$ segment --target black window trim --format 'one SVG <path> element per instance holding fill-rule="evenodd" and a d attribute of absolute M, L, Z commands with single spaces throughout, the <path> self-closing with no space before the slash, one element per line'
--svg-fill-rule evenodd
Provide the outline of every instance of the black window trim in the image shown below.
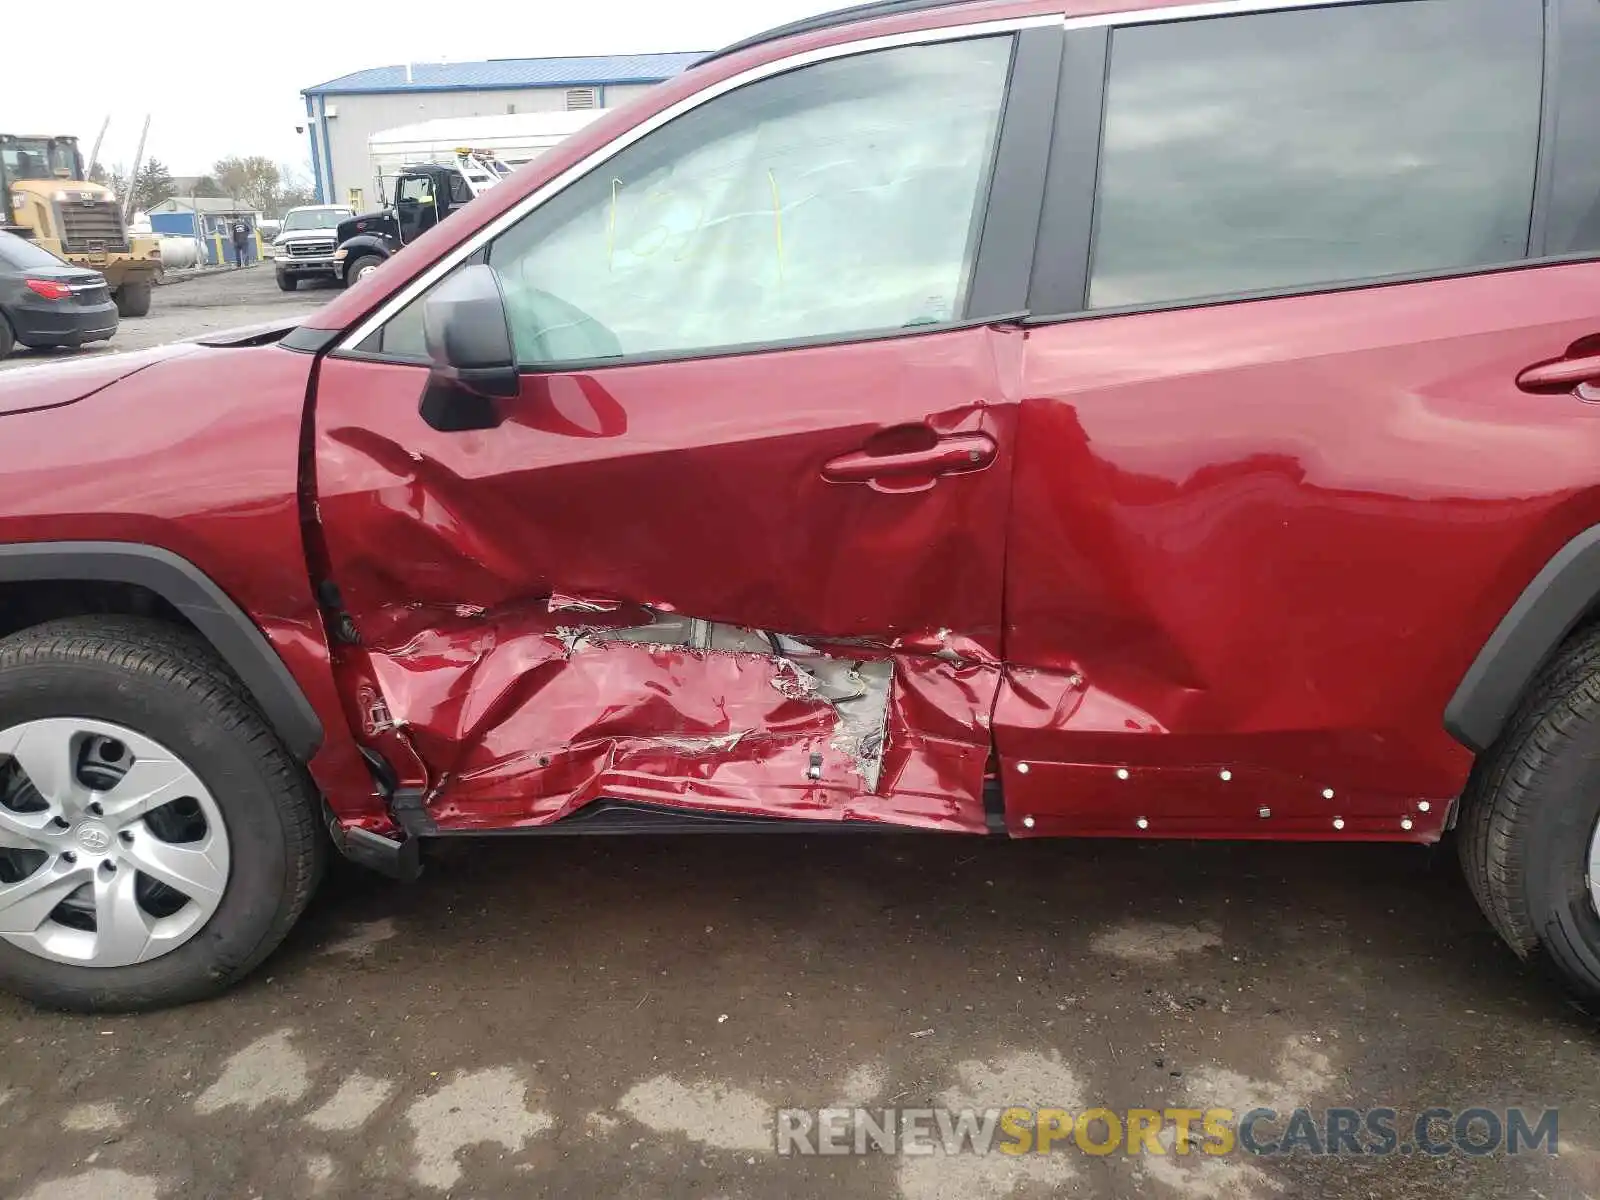
<path fill-rule="evenodd" d="M 546 365 L 519 365 L 519 373 L 526 376 L 588 374 L 603 370 L 715 359 L 731 359 L 754 355 L 923 337 L 976 328 L 1026 324 L 1028 317 L 1027 311 L 1019 310 L 932 324 L 838 334 L 825 334 L 768 342 L 747 342 L 662 352 L 648 356 L 572 359 Z M 359 361 L 426 368 L 431 365 L 426 357 L 389 352 L 348 348 L 331 352 L 329 357 Z"/>
<path fill-rule="evenodd" d="M 1032 281 L 1026 306 L 1031 313 L 1079 312 L 1086 307 L 1105 100 L 1111 25 L 1067 29 L 1063 38 L 1057 118 L 1049 156 L 1044 209 L 1036 242 Z"/>
<path fill-rule="evenodd" d="M 1524 257 L 1525 261 L 1543 258 L 1548 242 L 1549 202 L 1556 144 L 1555 132 L 1557 107 L 1560 96 L 1559 77 L 1559 43 L 1561 24 L 1561 9 L 1566 6 L 1558 0 L 1543 0 L 1543 59 L 1541 75 L 1541 101 L 1530 229 Z"/>
<path fill-rule="evenodd" d="M 1026 310 L 1045 193 L 1048 152 L 1056 120 L 1063 28 L 1056 26 L 1020 30 L 1015 39 L 987 192 L 974 215 L 980 232 L 964 303 L 957 319 L 963 322 Z"/>
<path fill-rule="evenodd" d="M 1410 0 L 1242 0 L 1232 3 L 1146 9 L 1066 22 L 1057 123 L 1025 324 L 1032 326 L 1206 307 L 1268 299 L 1324 294 L 1599 260 L 1600 250 L 1551 255 L 1542 253 L 1547 232 L 1554 150 L 1554 108 L 1559 95 L 1556 75 L 1562 12 L 1572 0 L 1543 0 L 1543 54 L 1541 112 L 1527 252 L 1518 260 L 1439 270 L 1368 277 L 1090 309 L 1086 300 L 1091 273 L 1111 34 L 1120 28 L 1252 15 L 1260 13 L 1418 2 Z"/>

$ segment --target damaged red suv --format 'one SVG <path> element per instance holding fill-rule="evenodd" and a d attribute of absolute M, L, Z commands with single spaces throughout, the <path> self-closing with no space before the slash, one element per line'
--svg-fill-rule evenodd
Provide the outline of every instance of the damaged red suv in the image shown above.
<path fill-rule="evenodd" d="M 183 1002 L 224 988 L 268 956 L 302 909 L 330 850 L 396 875 L 414 874 L 424 840 L 484 833 L 899 825 L 978 836 L 1110 836 L 1435 841 L 1453 829 L 1478 900 L 1513 949 L 1550 962 L 1581 995 L 1600 991 L 1600 0 L 1237 0 L 1176 6 L 1127 0 L 893 0 L 792 25 L 726 50 L 597 123 L 431 231 L 304 324 L 0 376 L 0 984 L 46 1005 L 107 1010 Z"/>

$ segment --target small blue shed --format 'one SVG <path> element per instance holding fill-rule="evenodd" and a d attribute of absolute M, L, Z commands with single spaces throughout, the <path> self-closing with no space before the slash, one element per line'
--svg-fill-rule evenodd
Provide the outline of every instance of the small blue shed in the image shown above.
<path fill-rule="evenodd" d="M 227 265 L 235 261 L 230 229 L 236 220 L 244 219 L 253 234 L 246 246 L 246 263 L 255 263 L 263 257 L 258 231 L 261 215 L 260 211 L 242 207 L 227 197 L 181 196 L 168 199 L 148 210 L 152 230 L 157 233 L 193 237 L 200 241 L 203 262 L 212 265 Z"/>

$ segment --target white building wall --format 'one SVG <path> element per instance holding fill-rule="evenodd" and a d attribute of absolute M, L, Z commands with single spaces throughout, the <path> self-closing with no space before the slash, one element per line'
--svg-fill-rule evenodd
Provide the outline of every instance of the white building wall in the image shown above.
<path fill-rule="evenodd" d="M 374 133 L 438 117 L 477 116 L 516 113 L 565 110 L 567 88 L 522 88 L 491 90 L 337 94 L 315 96 L 313 121 L 321 125 L 317 118 L 326 110 L 328 156 L 332 177 L 332 192 L 326 196 L 327 203 L 347 203 L 352 189 L 361 188 L 361 206 L 374 208 L 381 202 L 368 155 L 368 138 Z M 651 85 L 618 85 L 598 89 L 604 107 L 615 108 L 648 91 Z"/>

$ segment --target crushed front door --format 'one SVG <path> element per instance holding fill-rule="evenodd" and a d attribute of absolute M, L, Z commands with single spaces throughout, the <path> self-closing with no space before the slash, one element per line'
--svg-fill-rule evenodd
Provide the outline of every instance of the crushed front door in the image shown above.
<path fill-rule="evenodd" d="M 835 56 L 721 91 L 628 144 L 548 199 L 502 218 L 464 245 L 497 273 L 521 369 L 520 395 L 497 403 L 497 428 L 444 433 L 419 416 L 422 296 L 320 366 L 314 427 L 321 552 L 351 644 L 342 657 L 361 735 L 390 765 L 418 817 L 452 829 L 547 824 L 599 797 L 718 812 L 983 830 L 990 713 L 997 689 L 1004 544 L 1021 333 L 982 325 L 971 284 L 993 260 L 981 230 L 1017 38 L 928 32 L 926 43 Z M 1034 57 L 1052 65 L 1060 55 L 1052 41 Z"/>
<path fill-rule="evenodd" d="M 382 755 L 440 828 L 483 828 L 548 823 L 601 796 L 743 814 L 880 821 L 981 831 L 989 714 L 997 687 L 1003 541 L 1014 410 L 999 400 L 995 355 L 1020 335 L 974 329 L 840 347 L 529 377 L 497 430 L 439 433 L 416 414 L 425 367 L 331 358 L 321 368 L 315 440 L 321 527 L 348 643 L 339 653 L 359 738 Z"/>

